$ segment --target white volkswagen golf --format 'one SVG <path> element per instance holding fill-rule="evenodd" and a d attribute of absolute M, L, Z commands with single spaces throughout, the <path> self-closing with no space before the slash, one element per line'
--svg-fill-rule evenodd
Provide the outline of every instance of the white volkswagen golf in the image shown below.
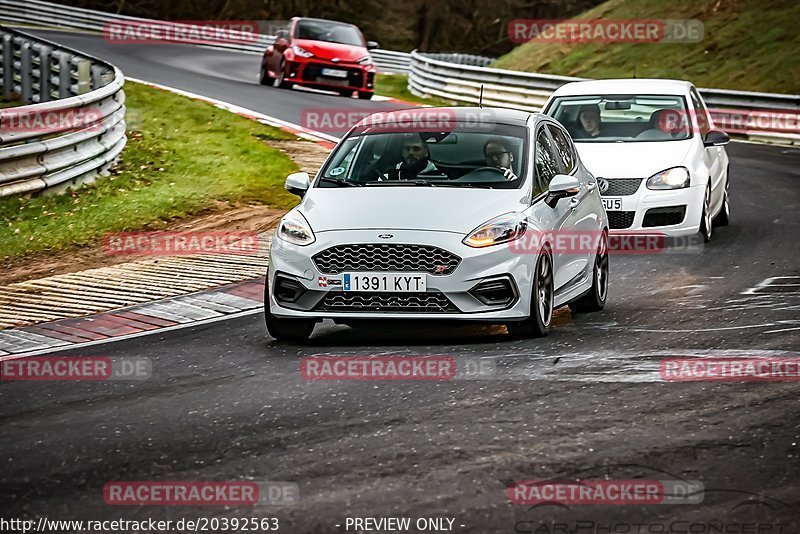
<path fill-rule="evenodd" d="M 306 172 L 289 175 L 285 187 L 303 200 L 281 220 L 272 241 L 265 296 L 266 325 L 271 336 L 279 340 L 303 341 L 310 336 L 316 323 L 327 317 L 343 325 L 378 319 L 440 319 L 505 324 L 513 335 L 542 336 L 548 334 L 554 308 L 567 304 L 575 311 L 601 311 L 606 301 L 608 274 L 607 235 L 608 223 L 594 179 L 584 168 L 565 129 L 547 116 L 512 110 L 465 108 L 428 108 L 371 115 L 352 129 L 336 146 L 312 182 Z M 601 236 L 591 246 L 578 250 L 557 249 L 548 241 L 554 232 L 579 232 Z M 541 236 L 532 247 L 532 239 L 520 247 L 519 242 L 529 235 Z"/>
<path fill-rule="evenodd" d="M 723 226 L 729 222 L 729 159 L 723 146 L 729 141 L 728 135 L 716 129 L 704 101 L 694 86 L 686 81 L 648 79 L 620 79 L 575 82 L 564 85 L 554 92 L 543 111 L 564 125 L 573 137 L 582 160 L 598 182 L 612 230 L 652 231 L 669 236 L 682 236 L 702 233 L 706 242 L 710 240 L 714 225 Z"/>

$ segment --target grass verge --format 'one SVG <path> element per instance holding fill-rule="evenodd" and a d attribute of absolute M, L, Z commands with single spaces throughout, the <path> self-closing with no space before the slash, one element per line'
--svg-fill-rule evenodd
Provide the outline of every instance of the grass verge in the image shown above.
<path fill-rule="evenodd" d="M 143 229 L 162 229 L 169 223 L 188 216 L 248 204 L 265 204 L 277 208 L 291 208 L 298 200 L 282 187 L 286 175 L 297 170 L 295 163 L 284 153 L 268 146 L 264 141 L 294 139 L 291 135 L 204 103 L 128 81 L 125 87 L 127 100 L 128 144 L 111 176 L 98 178 L 96 182 L 63 195 L 0 198 L 0 260 L 18 259 L 28 254 L 52 252 L 98 243 L 107 232 Z"/>
<path fill-rule="evenodd" d="M 795 0 L 676 0 L 656 3 L 652 0 L 610 0 L 579 15 L 575 19 L 698 19 L 704 23 L 704 38 L 700 43 L 684 44 L 637 43 L 556 43 L 530 42 L 521 45 L 495 62 L 494 67 L 532 72 L 595 78 L 632 77 L 635 66 L 637 77 L 686 79 L 702 87 L 788 93 L 800 93 L 800 34 L 797 30 L 797 22 L 800 18 L 800 4 Z"/>

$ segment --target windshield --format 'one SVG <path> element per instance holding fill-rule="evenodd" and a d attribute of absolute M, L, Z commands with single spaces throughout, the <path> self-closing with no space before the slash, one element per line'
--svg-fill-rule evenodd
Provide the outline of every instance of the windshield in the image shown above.
<path fill-rule="evenodd" d="M 294 37 L 300 39 L 329 42 L 357 46 L 365 46 L 362 35 L 358 29 L 354 26 L 340 23 L 325 21 L 300 20 L 297 24 Z"/>
<path fill-rule="evenodd" d="M 588 95 L 558 97 L 552 101 L 546 113 L 565 126 L 576 143 L 591 142 L 628 142 L 684 140 L 691 137 L 691 132 L 685 99 L 681 96 L 671 95 Z"/>
<path fill-rule="evenodd" d="M 413 186 L 507 188 L 519 188 L 524 180 L 526 144 L 526 127 L 493 124 L 491 130 L 471 131 L 467 128 L 461 129 L 456 122 L 457 131 L 449 132 L 380 133 L 356 132 L 339 144 L 326 166 L 321 171 L 317 183 L 319 187 L 362 186 Z"/>

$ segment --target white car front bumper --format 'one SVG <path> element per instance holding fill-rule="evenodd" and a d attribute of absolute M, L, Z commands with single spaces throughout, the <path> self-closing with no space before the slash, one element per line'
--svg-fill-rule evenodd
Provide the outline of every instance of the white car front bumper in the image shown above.
<path fill-rule="evenodd" d="M 693 235 L 699 231 L 705 190 L 704 184 L 673 190 L 652 190 L 647 188 L 643 180 L 635 193 L 628 195 L 615 195 L 610 192 L 614 190 L 613 184 L 609 189 L 609 193 L 603 194 L 604 202 L 619 199 L 619 208 L 607 209 L 611 232 L 640 231 L 651 231 L 670 236 L 682 236 Z M 678 213 L 683 210 L 682 218 Z"/>

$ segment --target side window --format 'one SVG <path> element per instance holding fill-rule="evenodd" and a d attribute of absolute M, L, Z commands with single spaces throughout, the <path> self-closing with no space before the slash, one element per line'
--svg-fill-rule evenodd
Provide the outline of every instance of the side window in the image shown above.
<path fill-rule="evenodd" d="M 696 113 L 701 135 L 704 136 L 711 128 L 711 123 L 708 115 L 699 95 L 693 87 L 690 92 L 693 105 Z"/>
<path fill-rule="evenodd" d="M 555 175 L 560 173 L 560 167 L 559 158 L 546 133 L 546 129 L 542 126 L 538 132 L 536 137 L 534 158 L 537 178 L 537 186 L 534 191 L 534 196 L 542 193 L 547 190 L 550 182 Z"/>
<path fill-rule="evenodd" d="M 548 128 L 552 137 L 555 142 L 555 147 L 558 153 L 559 158 L 563 165 L 563 174 L 571 174 L 575 168 L 576 162 L 576 158 L 572 144 L 563 131 L 559 128 L 552 125 L 547 125 Z"/>

